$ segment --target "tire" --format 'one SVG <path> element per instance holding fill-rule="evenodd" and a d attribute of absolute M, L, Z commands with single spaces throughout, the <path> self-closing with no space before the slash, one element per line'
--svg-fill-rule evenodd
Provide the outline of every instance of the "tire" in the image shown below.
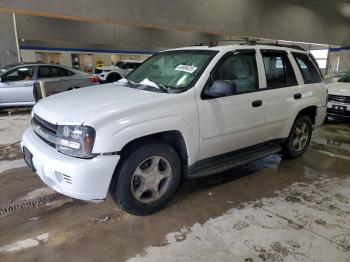
<path fill-rule="evenodd" d="M 112 83 L 117 81 L 121 79 L 121 76 L 119 74 L 115 73 L 112 73 L 108 75 L 106 81 L 106 83 Z"/>
<path fill-rule="evenodd" d="M 312 132 L 312 124 L 311 120 L 309 116 L 302 116 L 295 120 L 289 136 L 284 146 L 283 150 L 283 154 L 288 158 L 297 158 L 303 155 L 307 149 L 309 144 L 311 140 Z M 303 127 L 307 128 L 302 132 L 304 133 L 300 133 L 303 128 Z"/>
<path fill-rule="evenodd" d="M 157 142 L 155 143 L 145 143 L 132 148 L 123 156 L 121 162 L 118 166 L 112 180 L 110 188 L 110 193 L 114 201 L 125 211 L 134 215 L 143 216 L 152 214 L 162 209 L 173 197 L 179 185 L 181 178 L 181 162 L 177 153 L 172 147 L 164 143 Z M 166 177 L 169 175 L 169 169 L 171 174 L 170 177 Z M 159 157 L 158 164 L 156 163 Z"/>

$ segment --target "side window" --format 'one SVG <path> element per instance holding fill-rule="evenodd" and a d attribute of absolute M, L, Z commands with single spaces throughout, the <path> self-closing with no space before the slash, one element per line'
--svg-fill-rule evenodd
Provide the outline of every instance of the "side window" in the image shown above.
<path fill-rule="evenodd" d="M 59 69 L 57 67 L 49 66 L 40 66 L 38 72 L 38 78 L 40 79 L 47 78 L 51 78 L 60 77 L 61 75 Z"/>
<path fill-rule="evenodd" d="M 237 93 L 244 93 L 253 91 L 258 89 L 258 77 L 256 61 L 255 55 L 255 51 L 249 52 L 245 51 L 234 53 L 225 59 L 217 69 L 212 76 L 212 81 L 219 80 L 226 80 L 230 81 L 234 83 L 236 87 Z"/>
<path fill-rule="evenodd" d="M 13 70 L 6 74 L 7 75 L 2 76 L 2 81 L 6 82 L 19 81 L 27 80 L 31 80 L 33 79 L 34 71 L 34 67 L 30 67 L 24 66 L 25 67 L 20 67 Z"/>
<path fill-rule="evenodd" d="M 59 67 L 60 73 L 61 71 L 61 76 L 71 76 L 75 75 L 75 73 L 67 69 Z"/>
<path fill-rule="evenodd" d="M 51 73 L 52 77 L 61 77 L 62 75 L 60 68 L 56 67 L 51 67 Z"/>
<path fill-rule="evenodd" d="M 265 69 L 267 86 L 269 88 L 277 88 L 290 86 L 297 85 L 297 81 L 291 64 L 288 57 L 287 53 L 283 51 L 267 50 L 261 50 L 263 60 Z"/>
<path fill-rule="evenodd" d="M 134 69 L 138 68 L 141 64 L 142 63 L 135 63 L 134 65 Z"/>
<path fill-rule="evenodd" d="M 303 53 L 296 53 L 292 53 L 296 61 L 300 70 L 305 84 L 315 83 L 319 83 L 323 81 L 320 75 L 319 71 L 308 55 Z"/>

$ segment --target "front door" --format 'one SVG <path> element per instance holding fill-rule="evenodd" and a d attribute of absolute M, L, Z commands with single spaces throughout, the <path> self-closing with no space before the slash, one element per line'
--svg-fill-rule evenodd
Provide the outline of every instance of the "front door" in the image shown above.
<path fill-rule="evenodd" d="M 266 105 L 264 101 L 264 92 L 260 91 L 258 71 L 257 66 L 255 49 L 251 50 L 238 50 L 225 55 L 218 63 L 212 72 L 209 80 L 204 88 L 208 88 L 215 80 L 222 80 L 231 81 L 234 85 L 236 89 L 235 94 L 228 96 L 211 99 L 203 97 L 203 93 L 197 100 L 197 104 L 199 113 L 200 136 L 200 153 L 199 160 L 215 155 L 218 155 L 263 142 L 265 138 L 259 134 L 264 127 L 266 119 Z"/>
<path fill-rule="evenodd" d="M 30 105 L 35 103 L 34 95 L 33 92 L 35 67 L 33 66 L 21 66 L 10 71 L 1 76 L 0 89 L 0 104 L 6 104 Z"/>

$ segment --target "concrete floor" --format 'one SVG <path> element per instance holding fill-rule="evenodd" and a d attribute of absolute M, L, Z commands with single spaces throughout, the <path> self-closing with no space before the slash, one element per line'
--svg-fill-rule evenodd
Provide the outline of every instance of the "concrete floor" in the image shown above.
<path fill-rule="evenodd" d="M 186 181 L 181 187 L 174 200 L 162 212 L 146 217 L 136 217 L 121 211 L 109 197 L 104 203 L 98 204 L 85 203 L 57 194 L 42 183 L 35 174 L 25 167 L 20 154 L 18 144 L 4 148 L 7 144 L 11 144 L 19 140 L 20 132 L 29 122 L 28 112 L 0 116 L 0 213 L 0 252 L 0 261 L 124 261 L 129 259 L 133 261 L 274 261 L 350 261 L 350 122 L 332 122 L 315 131 L 311 147 L 302 158 L 294 160 L 282 160 L 277 154 L 251 163 L 214 177 Z"/>

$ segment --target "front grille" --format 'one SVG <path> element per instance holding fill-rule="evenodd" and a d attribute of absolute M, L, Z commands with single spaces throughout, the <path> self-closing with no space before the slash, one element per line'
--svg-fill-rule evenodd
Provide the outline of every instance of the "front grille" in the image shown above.
<path fill-rule="evenodd" d="M 47 144 L 51 146 L 52 147 L 56 147 L 56 146 L 53 142 L 48 140 L 47 134 L 48 135 L 55 136 L 56 136 L 56 132 L 58 128 L 58 126 L 47 121 L 34 114 L 33 118 L 32 119 L 32 125 L 34 129 L 34 131 L 38 136 L 40 138 Z M 39 127 L 40 131 L 41 129 L 41 134 L 37 131 L 36 130 L 35 126 Z M 43 135 L 46 133 L 47 135 Z"/>
<path fill-rule="evenodd" d="M 34 113 L 34 117 L 32 119 L 33 123 L 39 126 L 44 130 L 49 133 L 53 135 L 56 135 L 56 132 L 58 128 L 58 125 L 53 124 L 41 118 L 35 114 Z"/>
<path fill-rule="evenodd" d="M 95 74 L 99 74 L 103 72 L 103 70 L 99 69 L 95 69 Z"/>
<path fill-rule="evenodd" d="M 328 108 L 327 111 L 327 113 L 341 116 L 350 117 L 350 111 L 342 111 L 336 110 L 333 108 Z"/>
<path fill-rule="evenodd" d="M 329 101 L 335 101 L 345 103 L 350 103 L 350 96 L 345 96 L 333 95 L 329 95 L 328 98 Z"/>

